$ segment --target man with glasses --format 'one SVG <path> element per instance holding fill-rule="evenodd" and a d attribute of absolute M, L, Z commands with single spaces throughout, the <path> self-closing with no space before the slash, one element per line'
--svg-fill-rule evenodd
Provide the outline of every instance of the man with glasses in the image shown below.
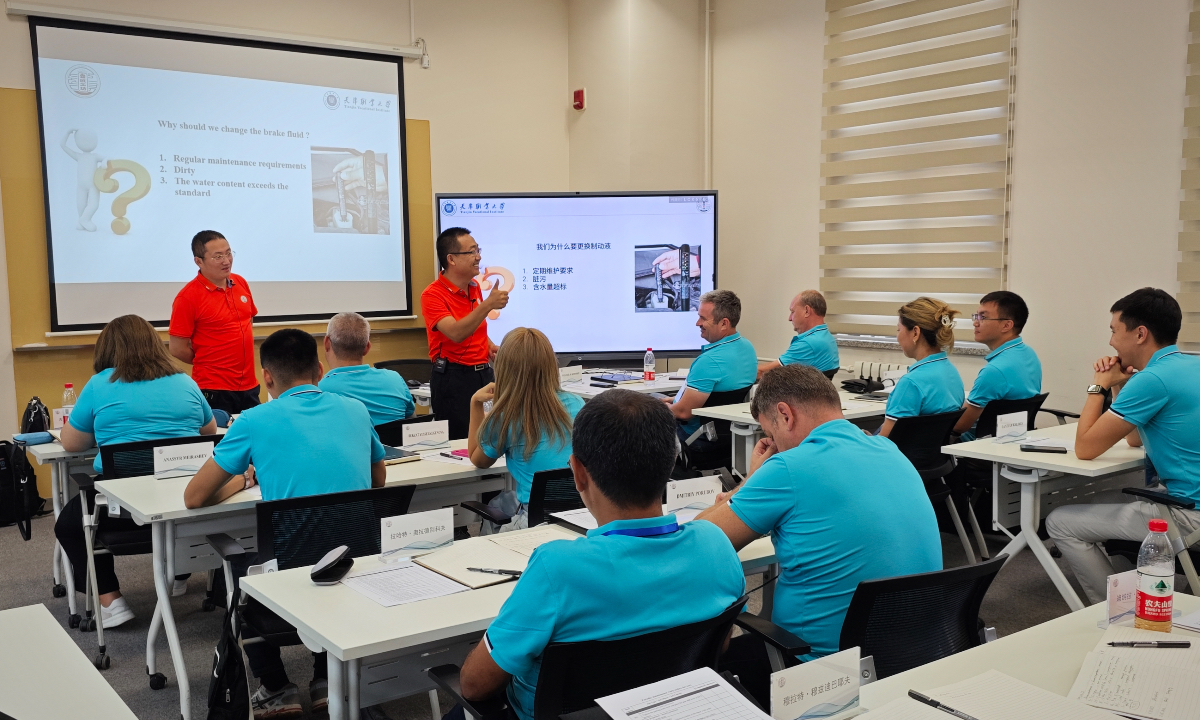
<path fill-rule="evenodd" d="M 495 379 L 490 363 L 498 347 L 488 338 L 486 317 L 490 311 L 504 308 L 508 302 L 508 292 L 494 288 L 485 299 L 475 278 L 480 274 L 481 248 L 466 228 L 455 227 L 444 230 L 437 238 L 436 250 L 441 273 L 421 294 L 421 308 L 426 322 L 430 358 L 434 365 L 430 383 L 432 411 L 438 420 L 448 420 L 450 439 L 466 438 L 469 428 L 471 399 L 475 392 Z"/>
<path fill-rule="evenodd" d="M 985 406 L 993 400 L 1023 400 L 1041 393 L 1041 364 L 1034 350 L 1024 343 L 1020 335 L 1029 315 L 1028 307 L 1020 295 L 1007 291 L 994 291 L 981 298 L 977 312 L 972 315 L 975 341 L 985 344 L 990 351 L 985 357 L 987 364 L 978 374 L 964 405 L 964 412 L 953 430 L 961 434 L 964 441 L 974 439 L 972 431 Z"/>
<path fill-rule="evenodd" d="M 174 300 L 169 328 L 169 351 L 175 358 L 192 365 L 192 376 L 212 408 L 223 410 L 232 415 L 259 404 L 259 384 L 255 374 L 252 319 L 258 312 L 245 279 L 231 272 L 234 254 L 224 236 L 215 230 L 204 230 L 194 236 L 191 243 L 195 263 L 198 268 L 197 276 L 181 289 Z"/>

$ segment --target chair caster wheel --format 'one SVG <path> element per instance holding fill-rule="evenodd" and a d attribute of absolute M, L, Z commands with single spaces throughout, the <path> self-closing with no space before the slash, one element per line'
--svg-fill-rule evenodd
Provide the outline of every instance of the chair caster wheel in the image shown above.
<path fill-rule="evenodd" d="M 69 614 L 68 619 L 68 623 L 70 628 L 74 629 L 79 627 L 81 622 L 81 616 L 77 614 Z"/>
<path fill-rule="evenodd" d="M 166 676 L 161 673 L 155 673 L 150 676 L 149 685 L 152 690 L 162 690 L 166 685 Z"/>
<path fill-rule="evenodd" d="M 1050 554 L 1052 558 L 1058 559 L 1062 558 L 1061 550 L 1056 546 L 1050 547 Z"/>
<path fill-rule="evenodd" d="M 55 598 L 61 598 L 66 596 L 66 589 L 64 585 L 60 584 L 54 584 L 52 587 L 52 596 Z"/>
<path fill-rule="evenodd" d="M 83 632 L 94 632 L 96 629 L 96 621 L 94 617 L 92 618 L 86 618 L 81 621 L 80 626 L 80 630 Z"/>
<path fill-rule="evenodd" d="M 212 599 L 207 597 L 202 600 L 201 606 L 201 610 L 205 612 L 210 612 L 216 609 L 216 606 Z"/>
<path fill-rule="evenodd" d="M 99 653 L 93 661 L 95 667 L 100 670 L 104 670 L 110 668 L 111 658 L 103 653 Z"/>

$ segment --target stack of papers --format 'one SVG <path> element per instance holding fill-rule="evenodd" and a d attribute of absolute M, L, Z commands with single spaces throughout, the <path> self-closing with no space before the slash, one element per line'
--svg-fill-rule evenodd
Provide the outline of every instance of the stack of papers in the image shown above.
<path fill-rule="evenodd" d="M 577 510 L 551 513 L 552 517 L 586 532 L 598 528 L 598 523 L 587 508 L 582 508 Z M 683 524 L 691 521 L 706 508 L 685 507 L 669 511 L 665 505 L 663 511 L 664 515 L 674 514 L 678 523 Z"/>
<path fill-rule="evenodd" d="M 1013 678 L 994 669 L 971 679 L 936 689 L 913 688 L 929 697 L 978 720 L 1115 720 L 1113 715 Z M 860 716 L 866 720 L 947 720 L 957 716 L 904 696 Z"/>
<path fill-rule="evenodd" d="M 390 607 L 434 598 L 465 591 L 467 587 L 409 561 L 402 561 L 396 564 L 374 567 L 348 576 L 340 582 L 385 607 Z"/>
<path fill-rule="evenodd" d="M 1131 641 L 1151 641 L 1169 639 L 1192 639 L 1187 636 L 1169 634 L 1115 625 L 1109 627 L 1093 651 L 1089 653 L 1067 697 L 1132 718 L 1151 720 L 1194 720 L 1200 716 L 1200 642 L 1189 649 L 1118 648 L 1109 647 L 1108 642 Z"/>
<path fill-rule="evenodd" d="M 1200 610 L 1188 615 L 1173 619 L 1173 626 L 1175 627 L 1200 633 Z"/>
<path fill-rule="evenodd" d="M 614 720 L 770 720 L 770 716 L 764 713 L 736 690 L 711 668 L 703 668 L 631 690 L 596 699 L 596 703 Z"/>
<path fill-rule="evenodd" d="M 570 540 L 575 539 L 569 534 L 553 526 L 519 533 L 503 533 L 486 537 L 487 539 L 503 548 L 527 557 L 531 557 L 535 549 L 542 545 L 555 540 Z"/>
<path fill-rule="evenodd" d="M 513 580 L 514 576 L 475 572 L 466 569 L 470 567 L 523 571 L 528 563 L 528 556 L 506 548 L 486 538 L 474 538 L 455 542 L 452 546 L 414 559 L 415 563 L 473 589 Z"/>
<path fill-rule="evenodd" d="M 1073 452 L 1075 445 L 1075 437 L 1065 438 L 1037 437 L 1024 437 L 1020 438 L 1021 444 L 1042 447 L 1061 447 Z"/>

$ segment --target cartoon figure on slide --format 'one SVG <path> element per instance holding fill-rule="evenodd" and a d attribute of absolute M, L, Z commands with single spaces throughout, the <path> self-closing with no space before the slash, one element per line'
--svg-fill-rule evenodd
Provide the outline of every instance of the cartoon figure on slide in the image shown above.
<path fill-rule="evenodd" d="M 97 166 L 103 162 L 103 158 L 94 152 L 98 144 L 96 133 L 89 129 L 70 129 L 62 140 L 61 147 L 77 164 L 77 198 L 78 218 L 77 229 L 93 232 L 98 228 L 90 221 L 98 208 L 100 192 L 93 179 Z M 68 145 L 73 134 L 75 138 L 75 144 L 79 151 L 72 150 Z"/>

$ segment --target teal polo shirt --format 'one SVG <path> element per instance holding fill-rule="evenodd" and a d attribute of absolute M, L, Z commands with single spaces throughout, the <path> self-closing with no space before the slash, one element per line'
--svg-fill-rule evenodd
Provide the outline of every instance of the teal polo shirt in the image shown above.
<path fill-rule="evenodd" d="M 1124 385 L 1108 410 L 1137 428 L 1147 454 L 1171 495 L 1178 498 L 1200 502 L 1200 358 L 1182 353 L 1175 344 L 1156 351 L 1144 369 L 1136 373 Z"/>
<path fill-rule="evenodd" d="M 366 364 L 355 366 L 336 368 L 327 372 L 317 386 L 322 390 L 358 400 L 366 406 L 373 426 L 411 417 L 415 412 L 415 405 L 411 394 L 402 376 L 394 371 L 374 368 Z"/>
<path fill-rule="evenodd" d="M 753 532 L 770 536 L 782 569 L 774 595 L 773 621 L 807 641 L 812 647 L 811 659 L 837 652 L 842 624 L 855 588 L 861 581 L 942 570 L 941 542 L 934 512 L 921 479 L 912 465 L 888 439 L 867 435 L 847 420 L 839 419 L 820 424 L 796 447 L 768 458 L 732 497 L 730 508 Z"/>
<path fill-rule="evenodd" d="M 751 342 L 736 333 L 712 343 L 703 345 L 699 356 L 691 363 L 685 386 L 706 394 L 749 388 L 757 380 L 757 357 Z M 683 432 L 689 435 L 697 430 L 704 422 L 702 418 L 695 417 L 682 423 Z"/>
<path fill-rule="evenodd" d="M 514 425 L 507 438 L 498 438 L 498 426 L 486 421 L 480 429 L 480 447 L 489 458 L 498 459 L 501 455 L 505 456 L 507 470 L 515 482 L 518 501 L 523 504 L 529 503 L 533 475 L 537 472 L 568 467 L 568 459 L 571 454 L 571 437 L 567 435 L 565 442 L 552 440 L 544 430 L 536 446 L 527 458 L 523 428 Z M 583 398 L 560 390 L 557 395 L 572 421 L 583 406 Z"/>
<path fill-rule="evenodd" d="M 1022 400 L 1037 396 L 1041 391 L 1042 370 L 1040 362 L 1034 350 L 1024 343 L 1022 338 L 1018 337 L 1001 345 L 985 356 L 986 364 L 978 374 L 966 402 L 976 408 L 982 408 L 994 400 Z M 972 430 L 962 434 L 962 441 L 975 440 Z"/>
<path fill-rule="evenodd" d="M 836 340 L 825 324 L 821 324 L 795 336 L 792 340 L 787 350 L 778 360 L 781 365 L 800 364 L 809 365 L 823 372 L 839 368 L 839 356 Z"/>
<path fill-rule="evenodd" d="M 241 474 L 253 463 L 263 499 L 267 501 L 371 488 L 371 464 L 383 460 L 385 452 L 363 403 L 332 393 L 325 392 L 307 383 L 288 390 L 272 401 L 243 411 L 232 424 L 214 451 L 213 460 L 228 473 Z"/>
<path fill-rule="evenodd" d="M 622 639 L 709 619 L 722 613 L 742 595 L 746 587 L 741 564 L 725 533 L 707 521 L 693 521 L 666 533 L 676 520 L 674 514 L 652 518 L 614 521 L 591 531 L 577 540 L 558 540 L 539 546 L 483 639 L 490 654 L 499 667 L 512 676 L 507 695 L 513 708 L 522 720 L 532 720 L 535 692 L 544 648 L 550 643 Z M 632 531 L 656 533 L 642 536 L 619 533 Z"/>
<path fill-rule="evenodd" d="M 946 413 L 961 409 L 964 402 L 964 388 L 961 377 L 949 360 L 946 352 L 939 352 L 910 365 L 907 371 L 897 382 L 893 391 L 889 394 L 885 409 L 885 418 L 894 420 L 902 418 Z"/>
<path fill-rule="evenodd" d="M 179 373 L 152 380 L 136 382 L 112 382 L 113 368 L 108 368 L 92 376 L 81 391 L 69 415 L 68 423 L 78 431 L 94 435 L 97 446 L 113 444 L 199 435 L 200 429 L 213 419 L 212 410 L 195 382 L 187 374 Z M 101 456 L 97 453 L 93 466 L 96 472 L 102 472 Z"/>

